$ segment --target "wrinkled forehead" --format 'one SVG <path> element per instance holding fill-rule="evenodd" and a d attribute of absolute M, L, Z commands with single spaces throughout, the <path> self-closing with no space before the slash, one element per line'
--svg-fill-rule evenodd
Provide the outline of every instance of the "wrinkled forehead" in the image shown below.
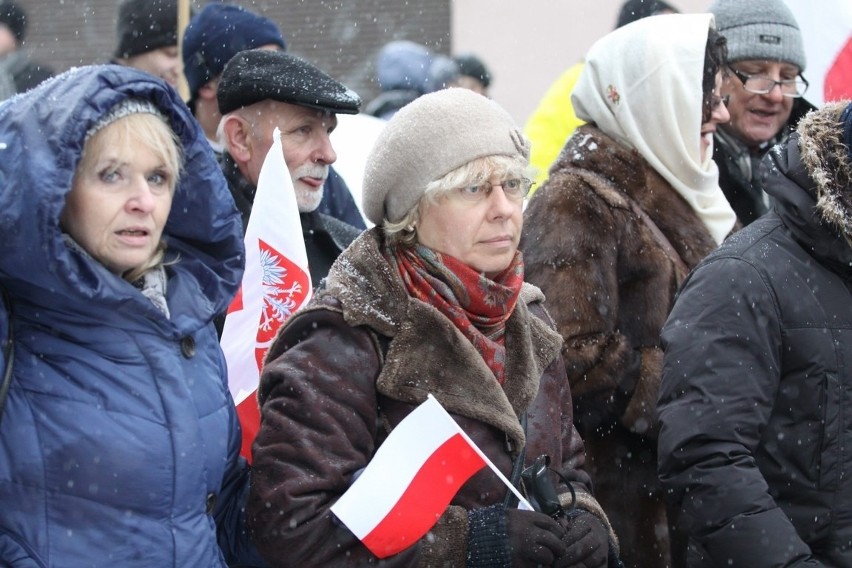
<path fill-rule="evenodd" d="M 301 121 L 321 123 L 329 127 L 335 127 L 337 124 L 337 118 L 336 113 L 328 110 L 319 109 L 280 101 L 268 100 L 258 105 L 259 117 L 269 124 L 276 124 Z"/>

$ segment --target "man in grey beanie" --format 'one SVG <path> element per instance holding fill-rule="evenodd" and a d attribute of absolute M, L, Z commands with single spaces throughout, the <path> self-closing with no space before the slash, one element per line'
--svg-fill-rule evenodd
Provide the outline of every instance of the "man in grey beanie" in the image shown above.
<path fill-rule="evenodd" d="M 732 119 L 718 129 L 714 138 L 714 158 L 720 170 L 720 185 L 741 223 L 747 225 L 769 210 L 770 202 L 760 175 L 759 163 L 772 146 L 785 140 L 800 118 L 813 107 L 802 98 L 808 84 L 801 75 L 805 68 L 806 61 L 800 29 L 792 13 L 782 0 L 717 0 L 709 9 L 715 16 L 717 30 L 727 38 L 729 71 L 722 88 L 722 97 L 728 97 L 727 107 Z"/>

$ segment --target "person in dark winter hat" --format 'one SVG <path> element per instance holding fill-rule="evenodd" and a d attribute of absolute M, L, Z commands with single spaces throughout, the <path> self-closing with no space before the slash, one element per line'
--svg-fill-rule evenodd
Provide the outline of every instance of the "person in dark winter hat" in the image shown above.
<path fill-rule="evenodd" d="M 830 103 L 805 115 L 790 138 L 772 148 L 761 165 L 766 175 L 764 188 L 774 198 L 774 209 L 737 233 L 695 268 L 683 285 L 663 331 L 665 358 L 658 408 L 661 429 L 659 437 L 659 476 L 690 540 L 690 567 L 852 566 L 852 521 L 847 474 L 852 466 L 852 402 L 847 395 L 852 384 L 852 304 L 849 300 L 849 284 L 852 276 L 852 106 L 849 101 Z"/>
<path fill-rule="evenodd" d="M 357 114 L 362 102 L 356 93 L 305 60 L 281 51 L 255 49 L 240 52 L 227 63 L 219 80 L 217 98 L 222 119 L 219 128 L 220 139 L 224 148 L 221 163 L 233 195 L 247 225 L 261 168 L 272 142 L 273 131 L 277 126 L 280 130 L 284 156 L 291 175 L 299 208 L 312 282 L 318 286 L 337 256 L 360 233 L 359 229 L 317 210 L 323 196 L 331 165 L 337 157 L 328 137 L 337 124 L 336 113 Z"/>
<path fill-rule="evenodd" d="M 27 25 L 27 18 L 26 13 L 21 7 L 11 0 L 2 0 L 0 3 L 0 26 L 5 26 L 14 38 L 15 44 L 19 44 L 24 41 Z M 4 54 L 3 48 L 0 46 L 0 55 Z M 7 45 L 3 42 L 1 45 Z"/>
<path fill-rule="evenodd" d="M 218 80 L 227 62 L 241 51 L 258 48 L 265 49 L 286 50 L 285 38 L 276 23 L 267 17 L 254 13 L 241 6 L 224 3 L 214 2 L 208 4 L 192 18 L 185 31 L 182 44 L 183 67 L 189 90 L 189 106 L 202 126 L 208 139 L 215 144 L 216 132 L 221 116 L 218 109 L 217 94 Z"/>
<path fill-rule="evenodd" d="M 117 44 L 114 54 L 114 62 L 123 65 L 139 69 L 164 80 L 177 88 L 180 71 L 180 59 L 178 51 L 177 30 L 177 0 L 122 0 L 118 7 L 117 28 Z"/>
<path fill-rule="evenodd" d="M 459 76 L 456 82 L 457 86 L 470 89 L 485 96 L 488 96 L 488 89 L 492 81 L 492 76 L 485 64 L 479 57 L 471 53 L 454 56 L 453 58 L 459 70 Z"/>
<path fill-rule="evenodd" d="M 602 568 L 616 563 L 616 543 L 606 515 L 592 493 L 582 440 L 572 422 L 572 401 L 561 351 L 561 340 L 543 306 L 544 297 L 538 289 L 524 282 L 524 258 L 517 250 L 524 200 L 530 188 L 529 145 L 508 113 L 495 102 L 467 89 L 450 88 L 423 95 L 396 112 L 379 136 L 368 159 L 364 187 L 364 210 L 377 226 L 363 233 L 338 259 L 311 304 L 287 321 L 269 352 L 258 391 L 262 413 L 261 429 L 253 446 L 252 488 L 247 510 L 253 541 L 268 560 L 287 558 L 286 566 L 364 566 L 382 563 L 330 510 L 385 442 L 388 433 L 431 394 L 507 479 L 549 456 L 553 470 L 552 498 L 566 507 L 550 516 L 539 510 L 522 510 L 495 473 L 486 470 L 470 478 L 451 499 L 427 534 L 387 560 L 395 567 L 446 566 L 474 568 L 552 566 Z"/>
<path fill-rule="evenodd" d="M 792 13 L 782 0 L 718 0 L 708 8 L 715 16 L 718 29 L 728 42 L 730 69 L 723 87 L 723 95 L 727 98 L 731 121 L 716 132 L 714 158 L 720 170 L 720 185 L 742 223 L 748 224 L 770 209 L 770 199 L 763 189 L 763 182 L 759 174 L 759 163 L 771 146 L 785 140 L 801 117 L 813 107 L 801 97 L 807 89 L 807 81 L 801 76 L 807 64 L 800 29 Z"/>
<path fill-rule="evenodd" d="M 25 91 L 37 85 L 54 74 L 51 68 L 31 60 L 23 45 L 26 35 L 28 20 L 25 10 L 12 0 L 0 0 L 0 101 L 16 93 Z"/>

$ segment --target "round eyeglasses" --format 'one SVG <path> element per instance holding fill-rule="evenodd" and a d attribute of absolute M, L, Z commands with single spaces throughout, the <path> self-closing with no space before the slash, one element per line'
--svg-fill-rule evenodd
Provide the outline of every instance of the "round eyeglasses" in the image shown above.
<path fill-rule="evenodd" d="M 474 202 L 484 200 L 489 197 L 496 186 L 500 186 L 507 198 L 520 201 L 527 197 L 534 182 L 526 178 L 514 178 L 504 180 L 500 183 L 494 184 L 488 181 L 484 181 L 474 184 L 458 188 L 457 192 L 459 196 L 468 201 Z"/>
<path fill-rule="evenodd" d="M 763 95 L 768 94 L 774 89 L 776 85 L 780 87 L 781 93 L 784 97 L 795 98 L 801 98 L 808 89 L 809 83 L 801 76 L 795 79 L 783 80 L 777 81 L 769 77 L 761 75 L 751 75 L 740 71 L 732 67 L 729 67 L 730 71 L 742 82 L 744 90 L 755 94 L 759 94 Z"/>

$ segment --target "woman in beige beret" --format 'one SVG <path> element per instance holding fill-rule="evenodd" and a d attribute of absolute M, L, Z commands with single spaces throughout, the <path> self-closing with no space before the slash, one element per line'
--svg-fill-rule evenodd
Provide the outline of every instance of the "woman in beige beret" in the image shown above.
<path fill-rule="evenodd" d="M 379 137 L 368 160 L 364 183 L 364 211 L 374 225 L 341 254 L 310 305 L 288 321 L 268 354 L 258 394 L 262 412 L 262 428 L 253 446 L 253 482 L 248 512 L 253 537 L 266 559 L 275 566 L 351 566 L 377 562 L 376 558 L 329 510 L 367 465 L 393 428 L 431 393 L 507 479 L 545 454 L 558 474 L 551 478 L 566 513 L 555 519 L 541 512 L 520 510 L 503 482 L 487 467 L 466 481 L 428 534 L 408 548 L 382 561 L 384 566 L 604 566 L 615 559 L 615 540 L 606 517 L 591 492 L 582 441 L 572 423 L 572 401 L 561 353 L 561 341 L 543 307 L 541 291 L 524 282 L 524 263 L 517 247 L 521 232 L 523 202 L 531 186 L 527 143 L 509 115 L 493 101 L 466 89 L 450 89 L 422 96 L 396 114 Z"/>

